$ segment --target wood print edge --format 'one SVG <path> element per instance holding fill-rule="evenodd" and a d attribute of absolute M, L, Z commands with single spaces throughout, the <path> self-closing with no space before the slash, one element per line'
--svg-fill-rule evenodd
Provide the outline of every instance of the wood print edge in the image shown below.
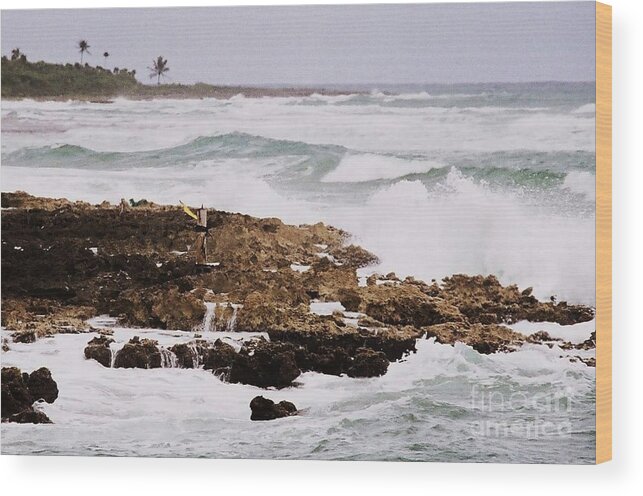
<path fill-rule="evenodd" d="M 612 181 L 611 176 L 612 168 L 612 6 L 596 2 L 596 9 L 596 340 L 596 463 L 601 463 L 612 459 L 612 284 L 611 249 Z"/>

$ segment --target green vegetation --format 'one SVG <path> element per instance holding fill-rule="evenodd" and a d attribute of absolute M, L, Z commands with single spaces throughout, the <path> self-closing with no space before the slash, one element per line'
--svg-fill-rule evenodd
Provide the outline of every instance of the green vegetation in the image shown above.
<path fill-rule="evenodd" d="M 89 51 L 90 46 L 86 40 L 82 40 L 78 42 L 78 45 L 79 51 L 81 55 L 81 66 L 83 62 L 83 56 L 85 52 L 91 55 Z"/>
<path fill-rule="evenodd" d="M 161 76 L 165 76 L 165 73 L 169 71 L 169 67 L 167 67 L 167 59 L 163 59 L 160 55 L 156 60 L 153 61 L 153 65 L 149 68 L 151 72 L 149 77 L 152 78 L 157 77 L 157 85 L 160 85 L 160 80 Z"/>
<path fill-rule="evenodd" d="M 2 90 L 1 94 L 3 98 L 85 98 L 106 97 L 131 93 L 140 85 L 135 78 L 135 72 L 116 68 L 112 71 L 99 67 L 92 67 L 88 65 L 74 64 L 51 64 L 40 61 L 33 63 L 27 61 L 25 56 L 17 50 L 16 59 L 12 51 L 12 60 L 2 56 L 1 67 Z"/>
<path fill-rule="evenodd" d="M 177 84 L 161 84 L 161 79 L 169 71 L 168 61 L 161 56 L 154 60 L 150 72 L 150 77 L 158 79 L 156 85 L 142 84 L 136 80 L 136 71 L 117 67 L 112 70 L 99 66 L 93 67 L 87 63 L 63 64 L 54 64 L 41 61 L 31 63 L 18 47 L 11 51 L 11 57 L 3 56 L 1 63 L 2 98 L 14 99 L 27 98 L 48 100 L 55 99 L 96 100 L 103 102 L 112 97 L 120 96 L 135 99 L 172 98 L 215 98 L 226 99 L 241 94 L 247 97 L 270 97 L 307 96 L 314 93 L 339 94 L 339 92 L 305 88 L 258 88 L 235 86 L 218 86 L 201 83 L 191 85 Z M 89 51 L 90 46 L 86 40 L 80 40 L 77 45 L 82 59 L 85 53 L 92 55 Z M 106 63 L 110 54 L 104 51 L 103 56 Z"/>

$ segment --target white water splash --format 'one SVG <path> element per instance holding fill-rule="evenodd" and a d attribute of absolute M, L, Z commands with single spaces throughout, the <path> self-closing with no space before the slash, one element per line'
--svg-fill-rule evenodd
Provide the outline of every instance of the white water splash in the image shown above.
<path fill-rule="evenodd" d="M 213 331 L 213 326 L 216 308 L 217 304 L 210 302 L 205 302 L 206 310 L 203 322 L 201 326 L 201 332 L 205 333 L 209 333 Z"/>
<path fill-rule="evenodd" d="M 481 355 L 465 345 L 447 346 L 424 339 L 417 341 L 418 352 L 391 366 L 384 377 L 365 379 L 329 376 L 310 372 L 298 377 L 298 386 L 269 392 L 252 386 L 223 383 L 210 372 L 199 369 L 162 368 L 149 370 L 104 368 L 97 361 L 84 359 L 83 349 L 93 334 L 46 337 L 31 344 L 15 343 L 3 355 L 3 366 L 16 366 L 26 371 L 48 366 L 61 391 L 55 403 L 41 405 L 54 424 L 45 426 L 2 423 L 2 454 L 112 455 L 116 456 L 199 457 L 472 461 L 564 463 L 593 463 L 594 451 L 594 391 L 595 369 L 560 358 L 560 349 L 531 344 L 512 354 Z M 249 400 L 261 394 L 275 400 L 289 400 L 305 412 L 298 416 L 264 423 L 250 421 Z M 534 419 L 571 428 L 568 436 L 548 435 L 536 438 L 525 437 L 519 430 L 494 438 L 480 433 L 480 421 L 520 427 L 534 425 Z M 164 347 L 192 340 L 191 333 L 151 330 L 114 328 L 114 339 L 120 348 L 134 333 L 158 341 Z M 532 399 L 567 398 L 572 408 L 561 412 L 540 408 Z M 492 391 L 516 402 L 512 408 L 490 409 L 485 391 Z M 213 332 L 211 339 L 220 338 L 232 343 L 251 336 Z"/>

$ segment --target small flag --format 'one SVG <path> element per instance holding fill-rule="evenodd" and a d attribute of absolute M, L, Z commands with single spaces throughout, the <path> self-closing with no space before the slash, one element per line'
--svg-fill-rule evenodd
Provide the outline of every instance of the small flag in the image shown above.
<path fill-rule="evenodd" d="M 187 206 L 180 201 L 180 203 L 185 213 L 191 217 L 198 221 L 198 218 L 196 214 Z"/>

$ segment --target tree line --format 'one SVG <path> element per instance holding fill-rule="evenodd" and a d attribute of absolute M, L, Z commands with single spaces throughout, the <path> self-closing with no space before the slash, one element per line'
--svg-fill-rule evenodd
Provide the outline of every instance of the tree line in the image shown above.
<path fill-rule="evenodd" d="M 152 61 L 152 65 L 148 68 L 150 72 L 149 76 L 150 79 L 157 78 L 157 85 L 160 85 L 161 77 L 166 77 L 166 73 L 169 71 L 168 62 L 163 56 L 159 56 Z M 91 55 L 90 49 L 91 47 L 87 40 L 83 39 L 77 42 L 77 47 L 80 54 L 80 64 L 75 64 L 82 67 L 85 54 Z M 27 58 L 25 54 L 21 52 L 19 48 L 14 48 L 11 52 L 11 56 L 10 60 L 13 62 L 27 62 Z M 107 60 L 110 56 L 109 52 L 105 51 L 102 55 L 107 65 Z M 123 70 L 127 72 L 127 69 L 120 69 L 116 67 L 114 69 L 114 73 L 119 73 Z M 136 71 L 134 69 L 130 74 L 135 75 Z M 6 56 L 2 56 L 3 60 L 8 60 Z M 97 66 L 97 69 L 102 69 L 102 67 Z M 86 62 L 84 66 L 89 66 Z"/>

